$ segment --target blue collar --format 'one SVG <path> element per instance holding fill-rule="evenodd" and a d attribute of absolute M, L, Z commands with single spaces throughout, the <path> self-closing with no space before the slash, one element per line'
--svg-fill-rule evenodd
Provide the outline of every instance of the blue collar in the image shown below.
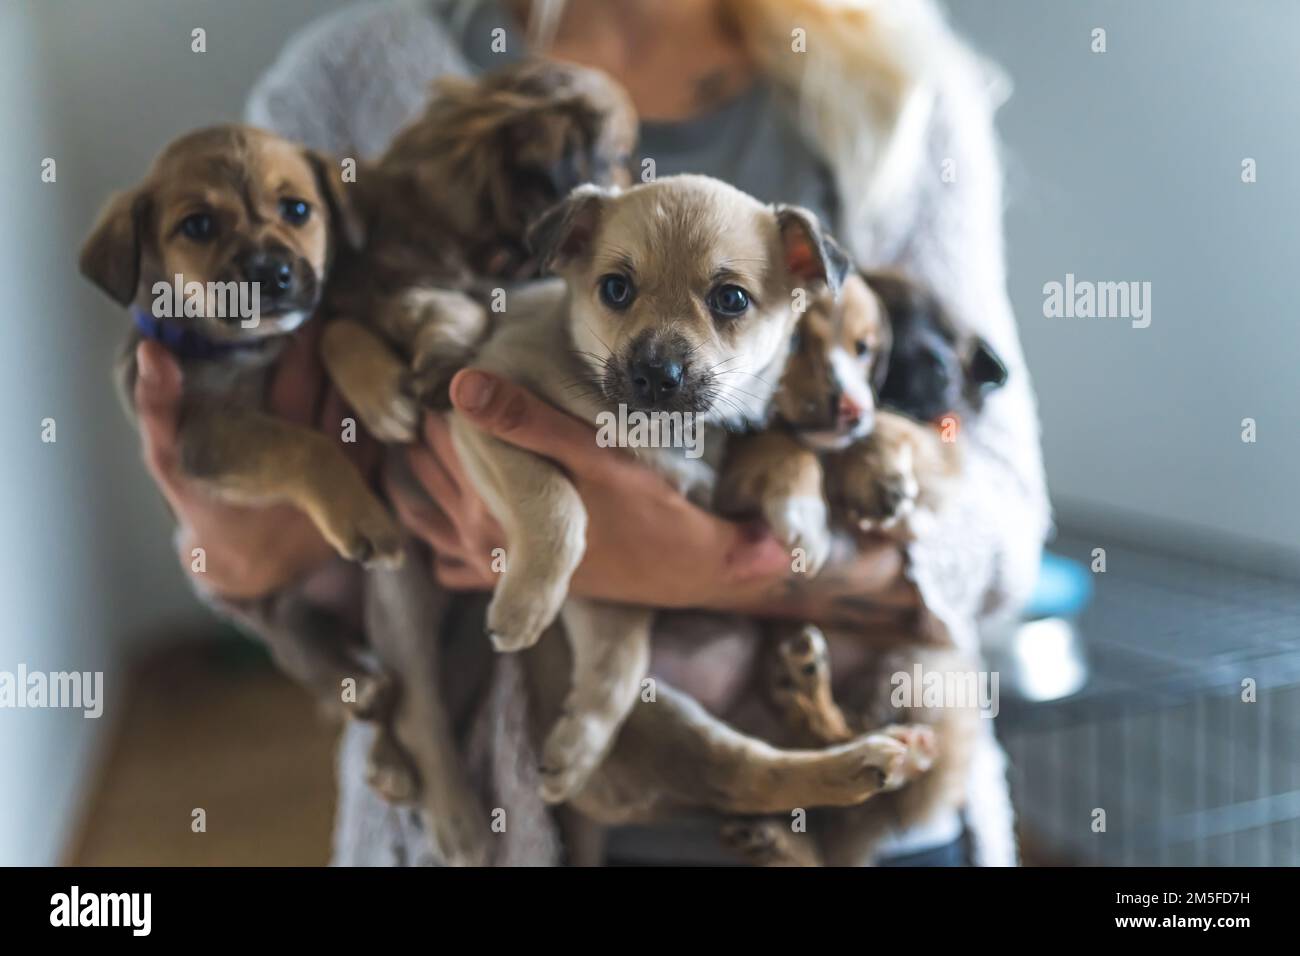
<path fill-rule="evenodd" d="M 132 306 L 131 313 L 138 331 L 146 338 L 158 341 L 179 358 L 205 360 L 221 358 L 236 352 L 255 350 L 264 346 L 267 340 L 261 339 L 221 342 L 207 338 L 191 327 L 171 319 L 156 318 L 138 306 Z"/>

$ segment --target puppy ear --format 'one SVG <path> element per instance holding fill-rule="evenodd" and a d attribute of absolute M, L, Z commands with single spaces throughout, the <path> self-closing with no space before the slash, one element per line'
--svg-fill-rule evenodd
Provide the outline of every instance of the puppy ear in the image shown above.
<path fill-rule="evenodd" d="M 365 242 L 365 225 L 360 211 L 347 184 L 343 182 L 341 169 L 338 161 L 315 150 L 305 149 L 304 154 L 314 173 L 319 193 L 327 205 L 334 236 L 353 250 L 360 249 Z"/>
<path fill-rule="evenodd" d="M 1007 382 L 1008 371 L 1002 359 L 982 337 L 976 337 L 972 344 L 970 353 L 964 364 L 964 368 L 967 379 L 981 390 L 1001 387 Z"/>
<path fill-rule="evenodd" d="M 828 234 L 824 233 L 816 216 L 806 209 L 797 206 L 776 205 L 774 211 L 780 234 L 786 266 L 795 276 L 804 281 L 823 280 L 836 297 L 851 265 L 847 254 Z"/>
<path fill-rule="evenodd" d="M 593 185 L 583 185 L 572 191 L 565 199 L 548 209 L 529 229 L 527 240 L 530 249 L 537 257 L 543 272 L 557 271 L 588 252 L 599 222 L 601 210 L 605 202 L 615 193 L 611 190 Z"/>
<path fill-rule="evenodd" d="M 128 305 L 135 297 L 139 280 L 144 223 L 148 207 L 148 198 L 141 189 L 116 193 L 104 207 L 94 228 L 82 247 L 79 258 L 79 271 L 121 305 Z"/>

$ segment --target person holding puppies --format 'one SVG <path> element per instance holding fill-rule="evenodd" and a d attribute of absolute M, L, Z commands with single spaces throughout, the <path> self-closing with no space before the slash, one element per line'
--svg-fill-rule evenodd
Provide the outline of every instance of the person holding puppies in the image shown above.
<path fill-rule="evenodd" d="M 798 203 L 820 215 L 859 265 L 900 268 L 933 288 L 963 331 L 990 341 L 1011 371 L 1007 385 L 962 429 L 967 472 L 944 524 L 906 546 L 867 536 L 849 553 L 834 552 L 816 577 L 792 573 L 790 555 L 772 536 L 699 510 L 620 452 L 597 447 L 592 430 L 507 381 L 469 370 L 452 380 L 451 399 L 459 412 L 496 438 L 548 457 L 570 475 L 590 517 L 585 558 L 571 581 L 575 595 L 683 611 L 660 617 L 651 670 L 712 709 L 725 710 L 742 690 L 756 646 L 735 614 L 861 625 L 882 636 L 916 628 L 921 604 L 958 645 L 974 650 L 980 617 L 1014 611 L 1033 585 L 1048 514 L 1033 398 L 1005 289 L 1000 178 L 991 119 L 995 104 L 985 66 L 952 35 L 929 0 L 653 0 L 461 0 L 364 4 L 324 19 L 293 40 L 253 92 L 248 119 L 314 149 L 360 158 L 377 155 L 420 107 L 434 77 L 490 71 L 530 50 L 603 69 L 626 87 L 643 122 L 636 175 L 705 172 L 768 202 Z M 353 607 L 352 581 L 312 574 L 329 563 L 330 548 L 305 516 L 288 507 L 246 508 L 215 501 L 176 467 L 181 370 L 160 343 L 145 340 L 139 348 L 135 397 L 148 465 L 182 523 L 180 554 L 201 542 L 209 557 L 204 583 L 220 598 L 251 598 L 305 577 L 321 601 Z M 388 489 L 405 525 L 434 546 L 439 583 L 458 590 L 488 590 L 496 583 L 490 558 L 504 538 L 459 468 L 444 419 L 429 415 L 409 463 L 426 494 Z M 988 726 L 972 765 L 964 819 L 937 819 L 882 846 L 882 859 L 1011 865 L 1016 858 L 1002 757 Z M 421 835 L 364 789 L 361 729 L 350 729 L 344 744 L 336 851 L 338 862 L 380 864 L 421 858 Z M 316 360 L 318 330 L 308 326 L 287 346 L 277 365 L 269 409 L 292 421 L 334 430 L 345 413 Z M 853 680 L 854 647 L 831 647 L 837 680 Z M 959 174 L 944 182 L 947 161 Z M 363 467 L 376 457 L 363 447 Z"/>

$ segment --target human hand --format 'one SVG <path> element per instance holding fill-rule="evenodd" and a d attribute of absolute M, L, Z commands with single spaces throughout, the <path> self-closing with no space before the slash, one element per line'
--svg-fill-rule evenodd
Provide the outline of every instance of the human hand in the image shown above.
<path fill-rule="evenodd" d="M 761 526 L 724 520 L 690 503 L 662 477 L 623 451 L 597 446 L 594 428 L 544 402 L 520 386 L 476 370 L 460 372 L 452 382 L 452 404 L 474 424 L 497 437 L 555 461 L 573 481 L 589 513 L 586 553 L 571 583 L 573 593 L 590 598 L 668 608 L 699 608 L 794 616 L 826 621 L 832 615 L 851 618 L 879 610 L 870 596 L 879 591 L 890 609 L 903 598 L 893 593 L 901 576 L 902 558 L 897 546 L 883 539 L 844 554 L 815 579 L 795 570 L 791 553 Z M 479 591 L 494 586 L 493 551 L 507 546 L 503 532 L 461 468 L 444 417 L 429 414 L 423 425 L 424 443 L 409 450 L 409 466 L 428 497 L 390 480 L 387 491 L 405 525 L 434 548 L 436 577 L 446 588 Z"/>
<path fill-rule="evenodd" d="M 205 560 L 200 582 L 205 589 L 230 600 L 262 597 L 328 562 L 334 553 L 305 514 L 284 503 L 258 507 L 231 504 L 218 498 L 181 470 L 178 428 L 181 412 L 182 370 L 176 358 L 159 343 L 145 339 L 137 348 L 138 375 L 134 395 L 146 465 L 179 522 L 177 541 L 181 565 L 194 575 L 193 548 L 203 548 Z M 269 411 L 296 423 L 335 429 L 346 413 L 341 398 L 328 386 L 318 355 L 319 323 L 310 323 L 287 346 L 274 371 L 269 396 Z M 375 464 L 378 446 L 359 435 L 359 441 L 344 448 L 364 472 Z"/>
<path fill-rule="evenodd" d="M 757 593 L 786 566 L 789 557 L 774 540 L 752 527 L 726 521 L 690 503 L 662 477 L 622 450 L 598 447 L 593 427 L 556 409 L 517 385 L 473 369 L 458 374 L 452 383 L 452 404 L 473 423 L 495 436 L 554 461 L 574 483 L 589 513 L 586 554 L 572 581 L 572 592 L 589 598 L 670 607 L 717 607 L 746 593 Z M 424 444 L 409 450 L 409 465 L 428 496 L 427 500 L 390 480 L 387 491 L 405 524 L 434 547 L 437 578 L 452 589 L 487 589 L 493 586 L 492 556 L 494 549 L 507 547 L 504 534 L 460 466 L 445 418 L 430 414 L 423 423 Z"/>

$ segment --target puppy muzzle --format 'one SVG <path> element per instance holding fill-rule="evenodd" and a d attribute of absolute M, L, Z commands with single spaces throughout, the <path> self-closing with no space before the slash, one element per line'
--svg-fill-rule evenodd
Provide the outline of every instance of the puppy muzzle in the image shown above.
<path fill-rule="evenodd" d="M 691 344 L 681 335 L 662 336 L 647 332 L 637 337 L 626 349 L 624 359 L 617 373 L 618 382 L 613 395 L 631 408 L 646 411 L 670 411 L 700 413 L 706 412 L 711 404 L 711 392 L 704 377 L 694 374 L 690 360 Z"/>

